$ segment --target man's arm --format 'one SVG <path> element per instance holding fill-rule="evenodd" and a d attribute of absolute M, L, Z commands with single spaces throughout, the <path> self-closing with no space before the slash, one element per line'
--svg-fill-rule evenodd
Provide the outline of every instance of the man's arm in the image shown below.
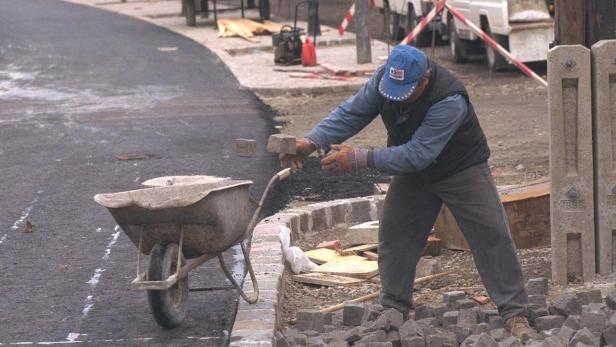
<path fill-rule="evenodd" d="M 378 90 L 382 68 L 379 68 L 355 95 L 351 97 L 333 111 L 305 136 L 326 152 L 329 151 L 331 144 L 338 144 L 343 142 L 357 133 L 372 121 L 380 112 L 385 100 L 380 94 Z"/>
<path fill-rule="evenodd" d="M 438 156 L 465 119 L 468 107 L 466 99 L 460 95 L 455 95 L 444 99 L 430 107 L 424 119 L 409 141 L 403 145 L 380 149 L 375 149 L 368 157 L 368 165 L 372 166 L 381 171 L 393 174 L 397 174 L 420 171 L 432 163 Z"/>

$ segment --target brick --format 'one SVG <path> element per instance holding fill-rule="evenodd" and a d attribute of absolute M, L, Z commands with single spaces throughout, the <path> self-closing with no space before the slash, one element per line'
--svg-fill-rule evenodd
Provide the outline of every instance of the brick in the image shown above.
<path fill-rule="evenodd" d="M 341 224 L 346 224 L 350 217 L 349 216 L 351 209 L 351 204 L 347 202 L 342 202 L 344 203 L 339 203 L 331 206 L 332 224 L 336 225 Z"/>
<path fill-rule="evenodd" d="M 285 154 L 296 154 L 296 139 L 294 136 L 282 134 L 274 134 L 269 136 L 267 147 L 268 152 L 272 153 Z"/>
<path fill-rule="evenodd" d="M 413 320 L 407 320 L 407 321 L 403 323 L 401 327 L 399 328 L 399 332 L 401 339 L 410 338 L 414 337 L 415 336 L 422 335 L 422 330 L 418 324 Z"/>
<path fill-rule="evenodd" d="M 458 320 L 460 313 L 459 311 L 449 311 L 451 312 L 446 312 L 443 316 L 441 321 L 443 326 L 457 325 L 458 321 Z"/>
<path fill-rule="evenodd" d="M 534 323 L 537 330 L 542 331 L 561 327 L 565 320 L 565 317 L 558 315 L 547 315 L 549 316 L 538 317 Z"/>
<path fill-rule="evenodd" d="M 598 346 L 599 344 L 599 340 L 591 331 L 586 328 L 583 328 L 578 331 L 575 334 L 571 339 L 569 343 L 569 345 L 573 345 L 574 346 L 578 343 L 580 343 L 591 346 Z"/>
<path fill-rule="evenodd" d="M 566 317 L 570 315 L 576 315 L 580 314 L 582 310 L 580 304 L 575 295 L 569 294 L 564 294 L 553 303 L 552 307 L 555 313 Z"/>
<path fill-rule="evenodd" d="M 350 326 L 357 326 L 361 325 L 363 316 L 364 315 L 365 307 L 363 304 L 349 303 L 345 303 L 343 310 L 343 325 Z"/>
<path fill-rule="evenodd" d="M 353 199 L 349 199 L 352 207 L 351 208 L 350 222 L 355 223 L 360 223 L 370 221 L 371 205 L 370 201 L 362 198 L 355 198 Z"/>
<path fill-rule="evenodd" d="M 449 305 L 454 305 L 457 300 L 464 299 L 466 296 L 465 292 L 461 291 L 453 291 L 449 292 L 443 293 L 443 302 Z"/>
<path fill-rule="evenodd" d="M 607 306 L 611 309 L 614 310 L 616 310 L 616 291 L 612 291 L 606 295 L 605 301 Z"/>
<path fill-rule="evenodd" d="M 324 332 L 324 325 L 332 324 L 332 314 L 320 312 L 316 310 L 299 310 L 296 315 L 296 325 L 297 329 L 306 331 L 309 330 L 313 330 L 317 332 Z"/>
<path fill-rule="evenodd" d="M 544 277 L 538 277 L 540 278 L 535 278 L 529 279 L 526 285 L 526 289 L 527 295 L 544 295 L 544 296 L 548 294 L 548 279 Z"/>
<path fill-rule="evenodd" d="M 529 295 L 528 297 L 528 301 L 529 305 L 535 305 L 533 306 L 547 308 L 547 303 L 546 296 L 544 295 Z"/>
<path fill-rule="evenodd" d="M 408 337 L 401 340 L 401 346 L 404 347 L 424 347 L 426 346 L 426 342 L 424 337 L 420 336 L 411 336 L 413 337 Z"/>
<path fill-rule="evenodd" d="M 565 285 L 571 280 L 591 281 L 595 274 L 595 238 L 593 164 L 591 57 L 590 50 L 580 45 L 561 45 L 548 50 L 548 70 L 550 129 L 550 171 L 551 175 L 550 206 L 552 262 L 552 279 L 556 285 Z"/>
<path fill-rule="evenodd" d="M 582 291 L 575 294 L 578 301 L 582 306 L 587 305 L 591 303 L 602 303 L 602 295 L 600 290 L 597 289 L 595 290 Z"/>
<path fill-rule="evenodd" d="M 369 244 L 378 243 L 378 233 L 379 225 L 378 221 L 370 221 L 355 226 L 351 226 L 348 230 L 346 241 L 351 245 L 365 244 Z"/>
<path fill-rule="evenodd" d="M 468 299 L 464 298 L 466 299 L 460 299 L 456 301 L 455 306 L 456 307 L 461 310 L 464 309 L 470 309 L 478 306 L 476 302 L 472 300 Z"/>
<path fill-rule="evenodd" d="M 236 154 L 241 157 L 255 157 L 257 154 L 257 147 L 256 140 L 252 139 L 246 139 L 240 138 L 234 140 L 235 150 Z"/>

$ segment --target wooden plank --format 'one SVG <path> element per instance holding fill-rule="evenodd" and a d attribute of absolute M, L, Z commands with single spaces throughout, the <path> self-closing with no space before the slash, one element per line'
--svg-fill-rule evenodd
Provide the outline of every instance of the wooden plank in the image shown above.
<path fill-rule="evenodd" d="M 313 284 L 325 286 L 348 286 L 366 282 L 366 280 L 362 279 L 355 278 L 335 275 L 323 273 L 307 273 L 305 274 L 293 275 L 292 278 L 295 281 L 303 283 Z"/>
<path fill-rule="evenodd" d="M 369 260 L 377 261 L 378 259 L 378 254 L 370 251 L 364 251 L 360 254 Z"/>
<path fill-rule="evenodd" d="M 321 265 L 312 271 L 352 277 L 361 278 L 369 278 L 378 274 L 378 262 L 362 259 L 364 260 L 353 260 L 335 261 L 331 261 Z"/>
<path fill-rule="evenodd" d="M 359 245 L 354 247 L 348 248 L 343 250 L 343 252 L 360 252 L 373 250 L 378 248 L 378 244 L 368 244 L 364 245 Z"/>
<path fill-rule="evenodd" d="M 322 264 L 333 261 L 338 261 L 353 260 L 357 261 L 366 260 L 365 258 L 357 255 L 342 255 L 338 254 L 335 250 L 324 248 L 316 249 L 304 252 L 304 253 L 309 259 L 318 264 Z"/>

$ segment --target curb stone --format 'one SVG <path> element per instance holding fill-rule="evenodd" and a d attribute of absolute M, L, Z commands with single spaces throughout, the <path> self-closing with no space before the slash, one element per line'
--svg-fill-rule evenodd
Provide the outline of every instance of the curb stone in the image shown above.
<path fill-rule="evenodd" d="M 237 347 L 276 346 L 275 333 L 281 318 L 281 308 L 283 301 L 284 283 L 282 279 L 284 268 L 284 260 L 278 236 L 281 227 L 290 228 L 292 240 L 296 240 L 304 234 L 328 229 L 334 226 L 357 223 L 373 220 L 377 220 L 383 207 L 385 195 L 375 195 L 365 197 L 345 199 L 323 202 L 287 209 L 262 220 L 254 229 L 250 254 L 258 283 L 264 286 L 257 304 L 249 304 L 240 299 L 235 321 L 230 336 L 230 346 Z M 246 287 L 251 287 L 250 280 L 245 278 Z M 269 269 L 263 272 L 258 270 Z M 252 293 L 247 291 L 248 296 Z"/>

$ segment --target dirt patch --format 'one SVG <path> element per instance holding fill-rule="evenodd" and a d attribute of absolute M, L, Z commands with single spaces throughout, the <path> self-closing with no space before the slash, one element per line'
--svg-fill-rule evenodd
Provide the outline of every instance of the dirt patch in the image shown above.
<path fill-rule="evenodd" d="M 285 288 L 282 309 L 283 313 L 282 326 L 287 328 L 295 319 L 295 313 L 300 309 L 311 309 L 328 307 L 355 298 L 377 292 L 380 288 L 378 276 L 374 277 L 370 282 L 348 287 L 329 287 L 304 284 L 296 282 L 291 279 L 291 274 L 287 269 L 284 274 Z M 452 272 L 452 274 L 432 281 L 423 285 L 418 285 L 415 289 L 413 297 L 415 305 L 432 305 L 442 302 L 442 293 L 469 287 L 479 287 L 478 289 L 468 292 L 476 295 L 487 295 L 475 266 L 471 252 L 444 250 L 442 254 L 435 258 L 441 261 L 442 272 Z M 551 258 L 550 248 L 523 249 L 518 252 L 526 279 L 538 277 L 545 277 L 550 278 Z M 347 229 L 341 227 L 304 235 L 306 236 L 293 244 L 305 250 L 313 249 L 319 242 L 337 239 L 343 240 Z"/>

